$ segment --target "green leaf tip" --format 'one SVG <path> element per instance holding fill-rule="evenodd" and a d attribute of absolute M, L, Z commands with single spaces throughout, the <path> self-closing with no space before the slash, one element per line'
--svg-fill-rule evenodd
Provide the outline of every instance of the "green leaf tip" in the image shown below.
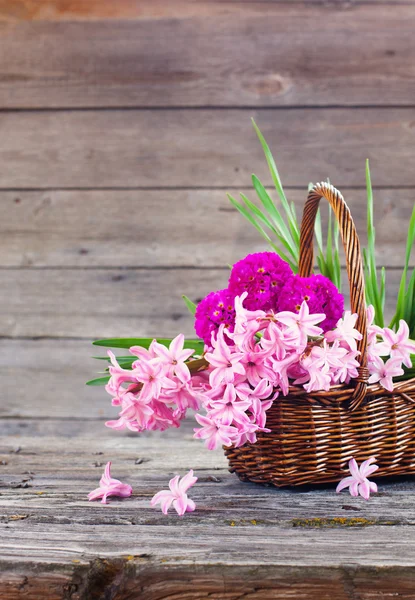
<path fill-rule="evenodd" d="M 190 313 L 194 316 L 196 311 L 196 304 L 189 299 L 186 295 L 182 295 L 182 297 Z"/>

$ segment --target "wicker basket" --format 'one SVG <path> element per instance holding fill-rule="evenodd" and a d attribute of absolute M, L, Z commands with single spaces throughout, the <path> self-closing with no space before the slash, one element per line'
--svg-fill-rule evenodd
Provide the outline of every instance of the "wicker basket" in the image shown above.
<path fill-rule="evenodd" d="M 278 486 L 290 486 L 338 481 L 344 476 L 348 461 L 352 456 L 359 462 L 375 455 L 379 468 L 376 477 L 415 473 L 415 379 L 398 382 L 391 394 L 379 385 L 368 385 L 367 352 L 367 327 L 363 269 L 359 242 L 350 212 L 340 192 L 327 183 L 319 183 L 310 191 L 304 210 L 301 228 L 299 274 L 305 277 L 311 274 L 313 262 L 313 245 L 314 223 L 320 199 L 324 196 L 330 204 L 339 223 L 346 256 L 352 311 L 358 314 L 356 328 L 364 335 L 357 348 L 361 353 L 359 375 L 353 382 L 353 386 L 339 385 L 332 387 L 329 392 L 317 392 L 309 394 L 301 387 L 291 387 L 288 396 L 278 398 L 267 412 L 267 426 L 272 432 L 260 434 L 256 443 L 237 448 L 230 447 L 224 448 L 230 467 L 242 480 Z"/>

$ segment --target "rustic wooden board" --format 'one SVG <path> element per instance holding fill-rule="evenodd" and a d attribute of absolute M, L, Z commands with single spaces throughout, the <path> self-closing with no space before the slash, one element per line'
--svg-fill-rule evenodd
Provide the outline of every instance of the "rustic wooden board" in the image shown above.
<path fill-rule="evenodd" d="M 0 3 L 0 20 L 10 14 L 11 24 L 2 24 L 0 40 L 0 108 L 154 106 L 250 106 L 413 105 L 415 84 L 412 67 L 415 59 L 413 32 L 415 5 L 411 3 L 397 7 L 394 3 L 373 8 L 372 4 L 352 3 L 310 3 L 301 5 L 277 2 L 124 2 L 51 3 L 45 2 Z M 24 18 L 70 20 L 66 22 L 15 22 Z"/>
<path fill-rule="evenodd" d="M 15 337 L 93 337 L 174 336 L 181 332 L 189 336 L 193 335 L 193 319 L 182 301 L 181 294 L 185 294 L 196 302 L 212 290 L 226 288 L 229 273 L 228 269 L 172 269 L 9 269 L 0 271 L 0 303 L 2 307 L 0 318 L 0 336 Z M 390 318 L 393 314 L 402 270 L 389 269 L 387 273 L 387 297 L 386 313 Z"/>
<path fill-rule="evenodd" d="M 72 421 L 0 420 L 1 439 L 0 448 L 0 529 L 0 580 L 4 599 L 31 598 L 92 600 L 102 598 L 160 600 L 164 598 L 206 598 L 238 600 L 242 596 L 257 600 L 302 599 L 371 600 L 380 594 L 415 599 L 414 573 L 415 559 L 413 496 L 415 491 L 413 479 L 402 479 L 392 483 L 380 483 L 379 494 L 367 502 L 334 493 L 334 486 L 314 489 L 280 490 L 242 483 L 226 472 L 226 461 L 221 451 L 209 452 L 191 437 L 191 422 L 161 438 L 159 434 L 139 436 L 125 435 L 102 429 L 99 422 Z M 148 505 L 153 493 L 165 487 L 173 473 L 183 474 L 192 466 L 200 480 L 190 493 L 197 503 L 197 511 L 182 518 L 172 515 L 166 517 Z M 113 460 L 113 475 L 133 485 L 133 497 L 124 501 L 115 499 L 107 506 L 86 501 L 86 493 L 96 486 L 106 460 Z"/>
<path fill-rule="evenodd" d="M 159 267 L 196 266 L 211 267 L 232 264 L 249 253 L 268 249 L 260 234 L 231 205 L 224 190 L 197 189 L 161 190 L 31 191 L 0 192 L 0 205 L 2 212 L 0 227 L 0 267 Z M 401 266 L 404 260 L 407 226 L 415 201 L 415 189 L 382 189 L 374 191 L 377 259 L 381 266 Z M 361 241 L 365 244 L 366 216 L 366 190 L 346 189 L 342 191 L 353 215 Z M 288 199 L 294 201 L 300 216 L 307 196 L 307 190 L 287 190 Z M 249 198 L 255 200 L 255 191 L 244 189 Z M 326 222 L 327 211 L 323 209 L 323 222 Z M 232 190 L 233 196 L 238 197 L 238 190 Z M 275 191 L 269 190 L 272 197 L 276 197 Z"/>
<path fill-rule="evenodd" d="M 367 156 L 371 159 L 373 184 L 379 186 L 410 187 L 415 185 L 415 163 L 414 144 L 415 108 L 344 109 L 219 110 L 149 110 L 5 112 L 0 114 L 0 161 L 1 165 L 0 188 L 39 188 L 172 187 L 248 186 L 252 172 L 270 182 L 261 148 L 249 120 L 254 116 L 274 152 L 284 185 L 304 188 L 311 181 L 320 181 L 329 177 L 336 187 L 364 186 L 364 167 Z"/>
<path fill-rule="evenodd" d="M 300 5 L 302 10 L 308 5 L 322 6 L 331 11 L 349 10 L 354 7 L 337 0 L 288 0 L 262 0 L 258 2 L 254 0 L 229 0 L 225 2 L 219 2 L 215 0 L 199 0 L 195 2 L 184 0 L 154 0 L 150 3 L 146 0 L 119 0 L 115 3 L 111 0 L 41 0 L 15 0 L 11 3 L 7 0 L 0 0 L 0 21 L 55 21 L 78 20 L 82 21 L 115 19 L 155 19 L 201 17 L 235 15 L 239 16 L 242 12 L 254 15 L 259 12 L 274 10 L 280 10 L 281 6 Z M 413 0 L 367 0 L 358 4 L 390 5 L 403 7 L 413 4 Z"/>
<path fill-rule="evenodd" d="M 91 356 L 105 356 L 105 349 L 94 347 L 89 340 L 27 340 L 18 340 L 2 339 L 0 343 L 0 376 L 5 390 L 10 392 L 0 401 L 0 417 L 27 417 L 51 419 L 57 417 L 71 419 L 82 417 L 89 420 L 114 418 L 118 411 L 110 403 L 111 399 L 102 387 L 85 386 L 86 381 L 100 376 L 99 372 L 104 370 L 107 365 L 102 361 L 93 360 Z M 120 355 L 127 352 L 120 351 Z"/>

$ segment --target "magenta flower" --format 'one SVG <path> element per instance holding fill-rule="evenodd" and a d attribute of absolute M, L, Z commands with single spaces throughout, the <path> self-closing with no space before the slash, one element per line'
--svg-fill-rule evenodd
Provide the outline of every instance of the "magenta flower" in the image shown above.
<path fill-rule="evenodd" d="M 193 470 L 191 470 L 180 480 L 180 476 L 176 476 L 171 479 L 169 483 L 169 490 L 162 490 L 155 494 L 151 501 L 151 506 L 153 507 L 160 503 L 163 514 L 167 515 L 168 511 L 172 504 L 177 513 L 181 516 L 188 512 L 194 511 L 196 507 L 195 502 L 188 497 L 186 491 L 195 484 L 198 478 L 193 475 Z"/>
<path fill-rule="evenodd" d="M 381 356 L 391 356 L 391 358 L 399 358 L 402 363 L 408 368 L 412 367 L 411 353 L 415 353 L 415 343 L 409 339 L 409 329 L 408 325 L 404 320 L 400 320 L 398 331 L 396 333 L 387 327 L 380 331 L 384 341 L 375 345 L 374 351 Z"/>
<path fill-rule="evenodd" d="M 379 466 L 373 464 L 376 460 L 373 456 L 367 460 L 363 462 L 359 468 L 355 459 L 353 457 L 349 462 L 349 468 L 351 475 L 341 480 L 336 489 L 336 493 L 340 493 L 344 489 L 348 487 L 351 496 L 356 497 L 360 494 L 364 499 L 368 500 L 371 492 L 375 494 L 378 490 L 376 483 L 368 481 L 368 477 L 378 470 Z"/>
<path fill-rule="evenodd" d="M 112 496 L 129 497 L 132 493 L 132 488 L 129 484 L 124 484 L 120 481 L 112 478 L 110 472 L 111 466 L 111 462 L 107 462 L 104 473 L 101 477 L 99 487 L 89 493 L 88 496 L 89 501 L 98 500 L 96 499 L 102 498 L 101 502 L 107 505 L 107 497 Z"/>
<path fill-rule="evenodd" d="M 211 346 L 212 334 L 216 337 L 217 331 L 222 323 L 229 331 L 233 331 L 235 320 L 234 295 L 229 292 L 230 291 L 226 289 L 215 292 L 211 292 L 198 304 L 195 315 L 195 330 L 197 335 L 209 346 Z"/>
<path fill-rule="evenodd" d="M 298 334 L 300 344 L 304 346 L 307 344 L 308 336 L 314 337 L 322 334 L 322 329 L 316 325 L 326 318 L 324 313 L 316 314 L 310 314 L 307 302 L 303 301 L 299 310 L 298 313 L 287 311 L 280 312 L 276 314 L 276 319 Z"/>
<path fill-rule="evenodd" d="M 276 308 L 276 306 L 279 294 L 287 278 L 292 277 L 292 271 L 289 265 L 279 257 L 276 253 L 270 252 L 262 252 L 260 253 L 250 254 L 233 265 L 228 285 L 228 290 L 234 297 L 242 294 L 248 291 L 248 297 L 246 298 L 245 305 L 249 310 L 261 309 L 265 311 Z"/>
<path fill-rule="evenodd" d="M 334 327 L 343 314 L 344 306 L 344 298 L 335 285 L 326 277 L 319 274 L 308 277 L 302 277 L 295 275 L 287 279 L 278 297 L 277 306 L 277 311 L 285 311 L 298 312 L 303 301 L 307 302 L 311 314 L 325 313 L 325 319 L 319 324 L 325 333 Z"/>

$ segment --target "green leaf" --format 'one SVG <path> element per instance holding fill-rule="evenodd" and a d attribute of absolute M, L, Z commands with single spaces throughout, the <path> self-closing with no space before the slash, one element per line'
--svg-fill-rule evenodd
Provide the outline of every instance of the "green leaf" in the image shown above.
<path fill-rule="evenodd" d="M 263 212 L 243 194 L 241 192 L 241 197 L 247 206 L 262 223 L 272 231 L 277 238 L 283 245 L 292 255 L 297 264 L 298 262 L 298 254 L 292 247 L 289 240 L 288 242 L 284 237 L 284 234 L 280 233 L 269 220 Z M 289 261 L 291 261 L 288 257 L 283 259 Z M 282 256 L 286 255 L 280 252 L 278 253 Z"/>
<path fill-rule="evenodd" d="M 273 243 L 271 239 L 261 226 L 257 222 L 251 214 L 246 207 L 239 203 L 229 193 L 227 195 L 230 201 L 245 218 L 258 230 L 261 235 L 273 249 L 275 252 L 281 256 L 281 258 L 290 264 L 291 268 L 295 269 L 298 268 L 285 254 L 278 246 Z M 247 199 L 248 203 L 251 202 Z"/>
<path fill-rule="evenodd" d="M 196 304 L 189 299 L 186 295 L 182 295 L 182 297 L 190 313 L 194 316 L 196 311 Z"/>
<path fill-rule="evenodd" d="M 139 346 L 148 349 L 154 338 L 112 338 L 93 341 L 93 345 L 104 347 L 117 348 L 129 348 L 133 346 Z M 200 340 L 196 340 L 186 339 L 184 343 L 184 348 L 194 349 L 196 355 L 202 354 L 204 349 L 204 342 Z M 169 338 L 156 338 L 157 342 L 165 346 L 169 346 L 172 340 Z"/>
<path fill-rule="evenodd" d="M 295 256 L 294 243 L 292 237 L 286 224 L 281 214 L 270 197 L 266 189 L 257 176 L 253 174 L 252 177 L 252 182 L 255 190 L 260 200 L 270 216 L 274 221 L 280 233 L 290 245 Z"/>
<path fill-rule="evenodd" d="M 274 159 L 265 139 L 260 130 L 252 118 L 252 122 L 263 149 L 274 184 L 288 219 L 290 229 L 295 241 L 299 244 L 300 233 L 298 224 L 292 213 L 284 191 L 282 185 L 281 181 Z"/>
<path fill-rule="evenodd" d="M 91 380 L 86 383 L 86 385 L 91 386 L 103 386 L 107 384 L 110 378 L 109 376 L 104 376 L 106 377 L 102 377 Z"/>

